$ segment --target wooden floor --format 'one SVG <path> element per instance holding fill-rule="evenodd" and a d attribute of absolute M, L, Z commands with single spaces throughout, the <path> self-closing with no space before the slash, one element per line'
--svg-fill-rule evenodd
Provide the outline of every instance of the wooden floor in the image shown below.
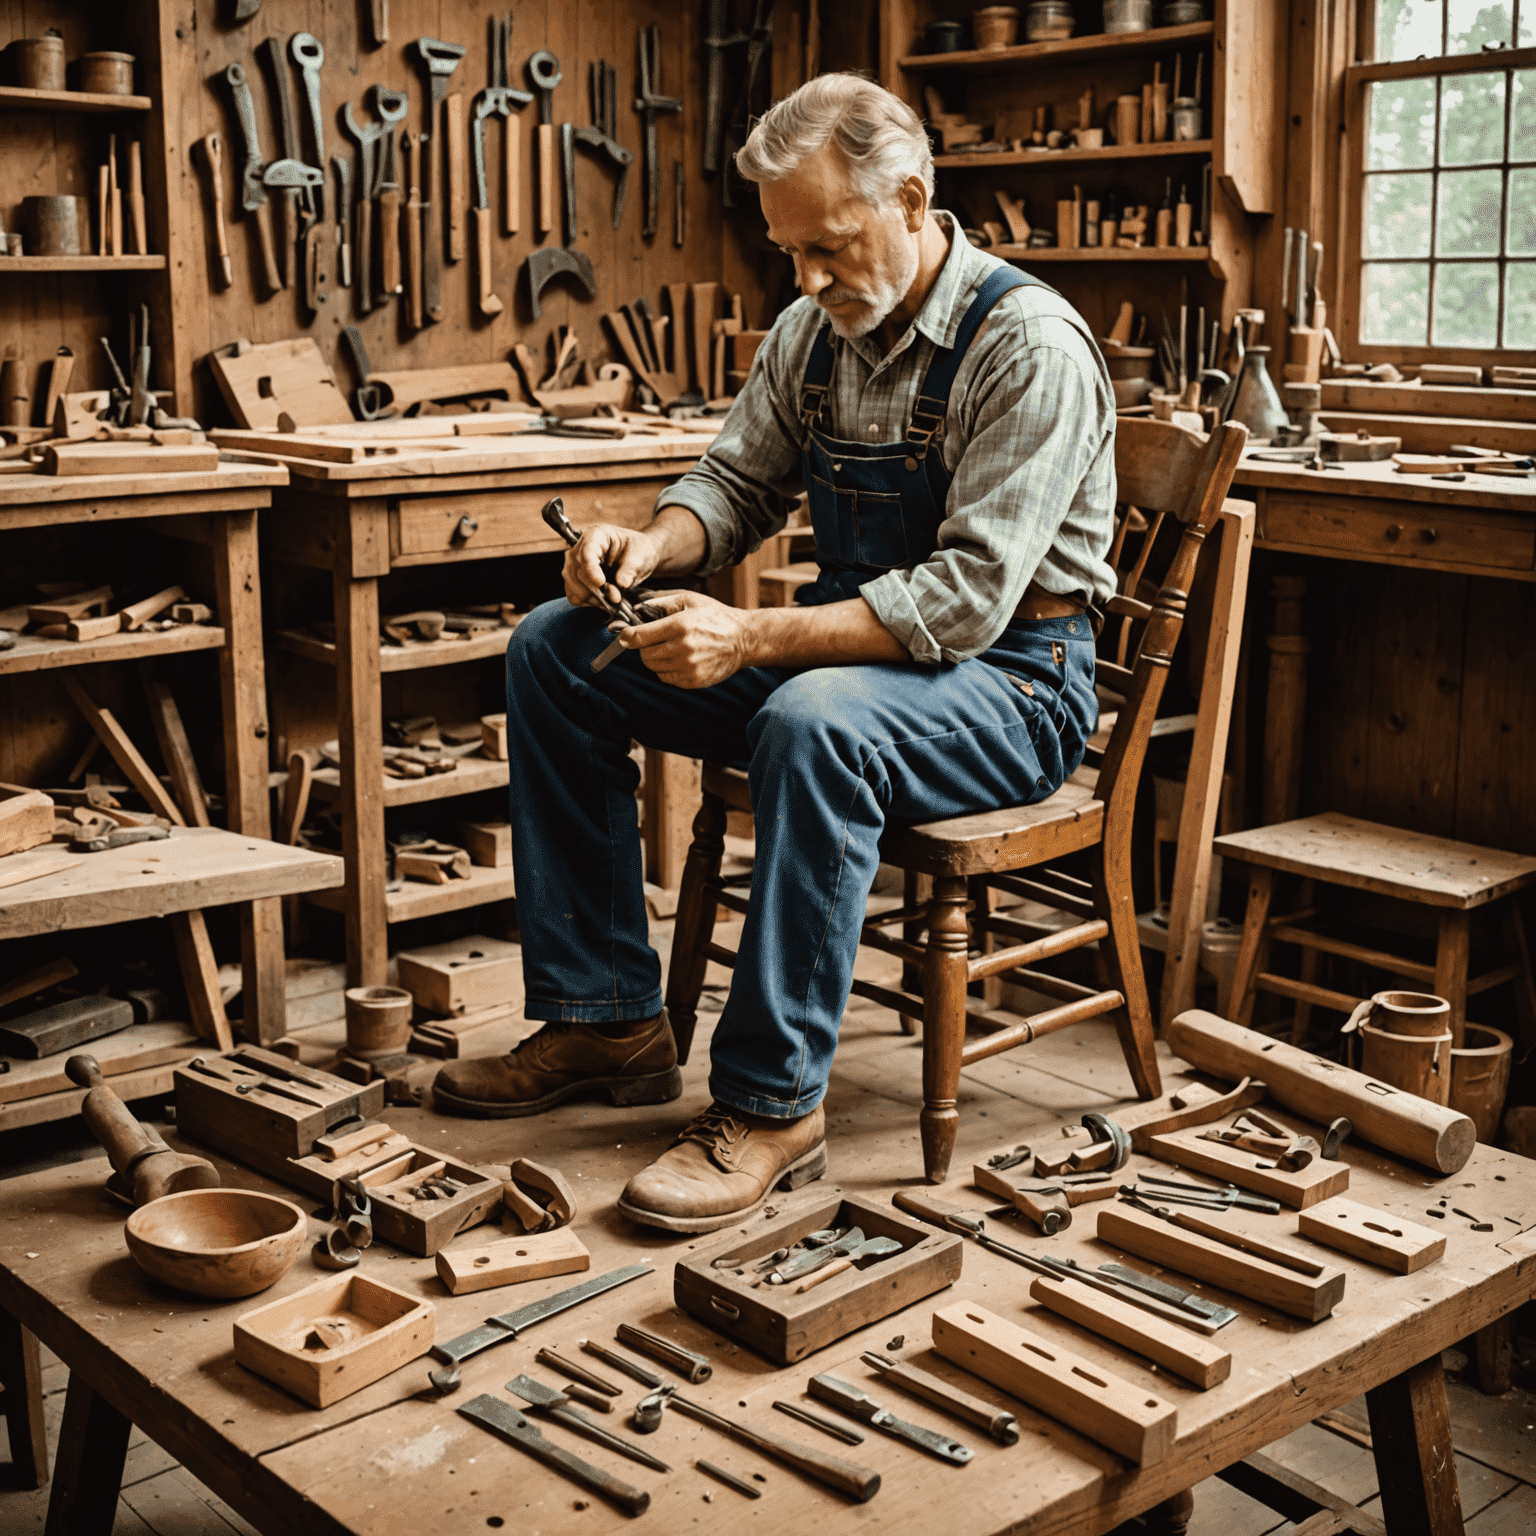
<path fill-rule="evenodd" d="M 1525 1536 L 1536 1526 L 1536 1381 L 1536 1341 L 1518 1340 L 1515 1391 L 1493 1400 L 1452 1377 L 1449 1393 L 1468 1536 Z M 1025 1050 L 979 1063 L 965 1074 L 961 1096 L 962 1130 L 957 1159 L 998 1139 L 987 1123 L 1007 1120 L 1019 1102 L 1040 1107 L 1078 1106 L 1100 1099 L 1112 1101 L 1126 1091 L 1125 1072 L 1110 1031 L 1088 1025 L 1056 1034 Z M 899 1034 L 889 1012 L 856 1001 L 847 1015 L 827 1104 L 831 1140 L 854 1138 L 876 1131 L 904 1157 L 917 1158 L 918 1045 Z M 136 1429 L 130 1443 L 117 1536 L 225 1536 L 254 1529 Z M 1334 1417 L 1334 1428 L 1311 1424 L 1271 1447 L 1268 1454 L 1357 1504 L 1370 1506 L 1377 1496 L 1363 1399 Z M 340 967 L 300 964 L 291 976 L 292 1024 L 317 1060 L 328 1043 L 340 1040 Z M 1265 1508 L 1213 1479 L 1198 1487 L 1191 1536 L 1255 1536 L 1294 1528 Z M 48 1163 L 100 1155 L 78 1121 L 0 1137 L 0 1166 L 14 1174 Z M 43 1531 L 48 1493 L 8 1491 L 0 1464 L 0 1536 Z M 51 1454 L 56 1446 L 67 1374 L 58 1361 L 44 1357 Z M 702 1075 L 713 1014 L 702 1014 L 689 1079 Z M 527 1026 L 510 1023 L 485 1032 L 485 1050 L 505 1050 Z M 911 1135 L 890 1138 L 890 1101 L 911 1107 Z M 882 981 L 891 962 L 872 954 L 860 960 L 860 973 Z M 705 1007 L 722 1000 L 727 974 L 712 967 Z M 614 1149 L 615 1161 L 650 1155 L 647 1148 Z M 671 924 L 656 924 L 655 939 L 664 956 Z M 423 1062 L 412 1076 L 428 1083 L 438 1064 Z M 1449 1369 L 1465 1364 L 1454 1352 L 1447 1352 Z"/>

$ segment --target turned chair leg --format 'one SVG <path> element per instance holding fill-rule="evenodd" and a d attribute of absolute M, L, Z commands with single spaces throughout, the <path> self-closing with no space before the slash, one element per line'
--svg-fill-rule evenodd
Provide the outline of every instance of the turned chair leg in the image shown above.
<path fill-rule="evenodd" d="M 919 1118 L 926 1176 L 931 1183 L 942 1183 L 947 1176 L 958 1129 L 957 1101 L 966 1023 L 969 934 L 967 881 L 961 877 L 935 877 L 928 923 L 929 934 L 924 969 L 923 1062 L 924 1107 Z"/>
<path fill-rule="evenodd" d="M 727 821 L 725 801 L 719 797 L 705 793 L 693 824 L 693 837 L 684 866 L 675 921 L 665 1000 L 680 1064 L 688 1062 L 708 961 L 705 948 L 711 941 L 718 909 L 712 883 L 718 879 L 724 852 L 724 837 Z"/>
<path fill-rule="evenodd" d="M 1093 883 L 1097 913 L 1110 925 L 1108 939 L 1099 946 L 1109 974 L 1111 986 L 1125 997 L 1125 1006 L 1112 1015 L 1122 1051 L 1139 1098 L 1144 1101 L 1160 1097 L 1162 1089 L 1155 1047 L 1155 1028 L 1140 955 L 1140 942 L 1133 899 L 1128 887 L 1111 893 L 1101 858 L 1094 859 Z"/>
<path fill-rule="evenodd" d="M 903 870 L 903 907 L 909 909 L 917 906 L 922 899 L 921 890 L 922 877 L 916 870 Z M 903 992 L 920 995 L 922 991 L 922 973 L 920 967 L 913 963 L 904 961 L 902 966 L 900 986 Z M 917 944 L 921 942 L 926 923 L 924 916 L 902 924 L 902 939 L 909 944 Z M 919 1017 L 907 1014 L 898 1014 L 903 1033 L 909 1036 L 917 1036 L 922 1022 Z"/>

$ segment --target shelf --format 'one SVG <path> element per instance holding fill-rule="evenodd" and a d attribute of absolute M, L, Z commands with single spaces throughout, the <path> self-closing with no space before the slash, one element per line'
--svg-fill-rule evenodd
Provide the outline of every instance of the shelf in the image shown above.
<path fill-rule="evenodd" d="M 1004 245 L 984 248 L 988 253 L 1009 261 L 1027 264 L 1036 263 L 1157 262 L 1210 261 L 1210 247 L 1075 248 L 1063 249 L 1055 247 L 1032 248 L 1018 245 Z"/>
<path fill-rule="evenodd" d="M 474 866 L 469 878 L 452 880 L 442 885 L 418 881 L 400 881 L 398 888 L 386 889 L 386 922 L 397 923 L 514 898 L 514 880 L 512 866 L 486 867 Z M 309 898 L 312 904 L 338 913 L 345 912 L 344 892 L 340 889 L 313 892 Z"/>
<path fill-rule="evenodd" d="M 188 625 L 161 632 L 119 632 L 94 641 L 75 642 L 19 635 L 12 650 L 0 652 L 0 674 L 40 671 L 112 661 L 124 661 L 169 654 L 223 648 L 226 642 L 225 630 L 219 626 Z"/>
<path fill-rule="evenodd" d="M 1057 41 L 1021 44 L 997 50 L 967 50 L 949 53 L 904 55 L 899 61 L 901 68 L 917 71 L 960 71 L 984 74 L 1007 73 L 1019 66 L 1037 62 L 1060 63 L 1079 59 L 1094 62 L 1103 58 L 1173 48 L 1214 36 L 1214 22 L 1205 21 L 1181 26 L 1156 28 L 1141 32 L 1120 34 L 1096 34 Z"/>
<path fill-rule="evenodd" d="M 59 273 L 127 271 L 160 271 L 166 268 L 166 258 L 161 255 L 138 255 L 115 257 L 91 255 L 0 257 L 0 273 Z"/>
<path fill-rule="evenodd" d="M 145 96 L 46 90 L 12 86 L 0 86 L 0 109 L 12 109 L 92 113 L 147 112 L 153 105 L 152 99 Z"/>
<path fill-rule="evenodd" d="M 434 667 L 503 656 L 515 626 L 477 633 L 470 638 L 429 642 L 407 642 L 402 645 L 380 644 L 380 668 L 385 673 Z M 287 630 L 277 633 L 279 648 L 328 666 L 336 665 L 336 646 L 306 631 Z"/>
<path fill-rule="evenodd" d="M 400 779 L 384 776 L 383 804 L 388 808 L 450 798 L 489 789 L 503 788 L 510 782 L 508 761 L 473 757 L 460 758 L 457 770 L 418 779 Z M 336 768 L 322 768 L 315 771 L 312 781 L 312 794 L 317 801 L 332 802 L 340 798 L 340 773 Z"/>
<path fill-rule="evenodd" d="M 934 156 L 935 168 L 980 169 L 995 166 L 1042 168 L 1063 163 L 1105 162 L 1185 156 L 1209 156 L 1213 151 L 1212 140 L 1203 139 L 1191 141 L 1167 141 L 1121 147 L 1113 146 L 1097 149 L 1085 149 L 956 153 Z"/>
<path fill-rule="evenodd" d="M 191 1027 L 179 1021 L 160 1020 L 137 1024 L 89 1043 L 89 1050 L 98 1062 L 104 1077 L 114 1085 L 124 1075 L 158 1067 L 167 1070 L 203 1049 Z M 76 1106 L 83 1096 L 63 1071 L 69 1053 L 62 1052 L 36 1060 L 10 1058 L 9 1070 L 0 1077 L 0 1131 L 10 1127 L 9 1115 L 26 1116 L 16 1123 L 34 1123 L 38 1119 L 58 1118 L 57 1114 L 35 1114 L 36 1101 L 43 1098 L 72 1099 Z"/>

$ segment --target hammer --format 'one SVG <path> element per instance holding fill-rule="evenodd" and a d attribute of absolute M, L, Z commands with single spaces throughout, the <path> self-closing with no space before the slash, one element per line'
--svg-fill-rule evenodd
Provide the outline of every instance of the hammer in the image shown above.
<path fill-rule="evenodd" d="M 95 1057 L 82 1052 L 67 1059 L 64 1071 L 74 1083 L 89 1090 L 80 1110 L 90 1128 L 109 1156 L 115 1172 L 106 1185 L 113 1193 L 139 1207 L 165 1195 L 191 1189 L 218 1187 L 222 1180 L 210 1161 L 172 1151 L 154 1129 L 140 1124 L 105 1080 Z"/>

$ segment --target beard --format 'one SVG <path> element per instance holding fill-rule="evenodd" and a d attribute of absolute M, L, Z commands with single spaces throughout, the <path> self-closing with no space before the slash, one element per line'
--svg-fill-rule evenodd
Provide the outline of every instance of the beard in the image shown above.
<path fill-rule="evenodd" d="M 883 323 L 911 289 L 919 270 L 918 244 L 915 240 L 899 239 L 893 246 L 890 256 L 873 275 L 868 288 L 860 289 L 847 286 L 836 286 L 817 295 L 817 302 L 827 314 L 835 334 L 844 339 L 852 340 L 868 335 Z M 859 307 L 849 313 L 840 315 L 827 310 L 827 304 L 840 304 L 846 302 Z"/>

